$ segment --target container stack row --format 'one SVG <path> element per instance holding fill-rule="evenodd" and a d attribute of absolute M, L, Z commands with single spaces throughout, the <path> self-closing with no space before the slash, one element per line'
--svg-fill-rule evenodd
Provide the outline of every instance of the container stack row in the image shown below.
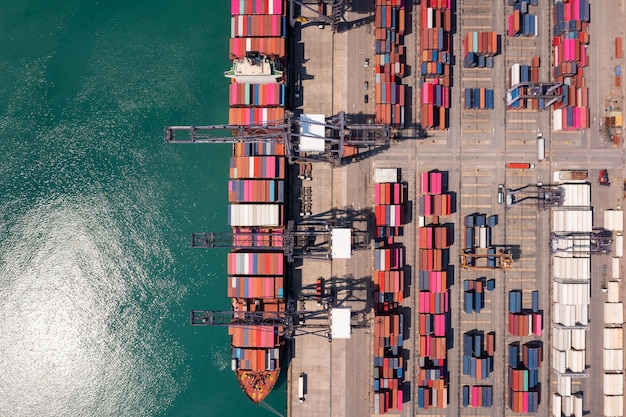
<path fill-rule="evenodd" d="M 624 391 L 623 382 L 624 376 L 623 347 L 623 318 L 624 311 L 620 296 L 620 282 L 612 280 L 606 284 L 607 297 L 604 306 L 604 327 L 603 360 L 604 382 L 604 415 L 619 415 L 618 412 L 623 410 L 623 401 Z M 620 280 L 620 257 L 614 257 L 612 278 Z M 621 220 L 617 225 L 613 223 L 611 228 L 622 232 Z M 607 222 L 605 213 L 605 225 L 612 222 Z"/>
<path fill-rule="evenodd" d="M 285 60 L 285 39 L 287 27 L 284 4 L 283 0 L 265 0 L 245 1 L 231 0 L 231 30 L 230 53 L 233 64 L 233 68 L 225 74 L 233 80 L 228 97 L 230 98 L 229 123 L 237 125 L 261 125 L 284 120 L 285 91 L 284 78 L 278 69 Z M 269 82 L 265 80 L 255 83 L 237 82 L 238 78 L 244 75 L 255 75 L 260 69 L 264 75 L 269 74 L 277 75 Z"/>
<path fill-rule="evenodd" d="M 495 288 L 495 279 L 486 280 L 483 277 L 475 280 L 463 280 L 464 292 L 463 296 L 464 301 L 463 308 L 466 314 L 480 313 L 484 307 L 485 295 L 485 291 L 493 291 Z"/>
<path fill-rule="evenodd" d="M 249 179 L 245 180 L 235 179 L 228 182 L 228 199 L 230 203 L 248 203 L 252 202 L 261 203 L 284 203 L 285 199 L 285 183 L 281 180 L 263 180 Z"/>
<path fill-rule="evenodd" d="M 486 334 L 483 331 L 475 331 L 466 332 L 463 336 L 463 375 L 467 375 L 478 380 L 486 380 L 493 371 L 494 361 L 493 355 L 495 348 L 495 333 L 491 332 Z"/>
<path fill-rule="evenodd" d="M 403 0 L 376 0 L 375 24 L 375 119 L 377 123 L 389 125 L 396 127 L 403 127 L 405 118 L 405 87 L 401 82 L 405 72 L 405 48 L 403 44 L 406 20 L 406 14 Z"/>
<path fill-rule="evenodd" d="M 285 56 L 285 42 L 286 22 L 284 14 L 284 0 L 243 1 L 239 0 L 231 0 L 231 24 L 230 59 L 244 58 L 250 53 L 258 53 L 266 56 L 273 57 L 283 60 Z"/>
<path fill-rule="evenodd" d="M 464 68 L 493 68 L 494 64 L 493 57 L 499 53 L 499 37 L 496 31 L 488 32 L 483 32 L 471 31 L 466 34 L 463 40 L 463 64 Z"/>
<path fill-rule="evenodd" d="M 587 53 L 589 38 L 590 6 L 588 0 L 555 0 L 553 12 L 554 20 L 553 32 L 554 64 L 554 80 L 562 83 L 567 87 L 563 90 L 564 100 L 555 104 L 553 115 L 553 131 L 568 130 L 577 130 L 589 128 L 589 109 L 587 101 L 587 93 L 576 91 L 586 87 L 586 83 L 582 69 L 590 63 Z"/>
<path fill-rule="evenodd" d="M 374 414 L 383 414 L 392 411 L 402 411 L 403 395 L 402 385 L 404 374 L 403 335 L 403 313 L 390 313 L 383 315 L 376 315 L 374 325 L 374 378 L 373 382 L 374 392 Z"/>
<path fill-rule="evenodd" d="M 557 389 L 552 398 L 553 412 L 561 416 L 561 410 L 567 415 L 571 415 L 573 403 L 582 404 L 582 392 L 572 392 L 572 378 L 587 377 L 586 346 L 586 337 L 589 324 L 589 309 L 591 285 L 591 254 L 580 251 L 570 244 L 551 255 L 552 320 L 551 339 L 551 363 L 555 376 Z M 551 210 L 552 219 L 550 232 L 554 235 L 589 233 L 594 229 L 590 195 L 591 184 L 575 184 L 575 198 L 566 201 L 560 210 Z M 605 327 L 604 342 L 604 349 L 614 349 L 612 341 L 622 341 L 622 328 L 618 328 L 616 334 L 608 335 Z"/>
<path fill-rule="evenodd" d="M 541 336 L 543 325 L 543 316 L 542 312 L 538 310 L 538 306 L 533 303 L 533 307 L 530 311 L 522 308 L 522 290 L 510 290 L 508 299 L 509 303 L 508 326 L 509 334 L 513 336 L 530 336 L 532 335 Z M 533 295 L 537 294 L 536 290 Z"/>
<path fill-rule="evenodd" d="M 524 37 L 538 36 L 538 16 L 529 13 L 529 7 L 531 4 L 531 0 L 519 0 L 514 2 L 513 7 L 513 12 L 508 17 L 508 28 L 507 33 L 509 37 L 526 36 Z M 535 0 L 533 5 L 537 5 Z"/>
<path fill-rule="evenodd" d="M 230 180 L 228 185 L 229 221 L 233 235 L 233 251 L 227 255 L 227 291 L 235 311 L 285 311 L 285 259 L 282 251 L 283 243 L 285 188 L 285 149 L 283 143 L 259 142 L 234 143 L 230 167 Z M 231 0 L 231 25 L 230 56 L 234 67 L 224 74 L 232 80 L 229 90 L 229 124 L 244 125 L 256 125 L 284 118 L 285 88 L 279 68 L 285 57 L 286 16 L 284 0 Z M 231 364 L 233 372 L 244 371 L 252 376 L 280 370 L 283 326 L 229 326 L 232 347 Z M 258 67 L 271 74 L 271 82 L 237 82 L 238 77 L 256 74 Z M 246 391 L 253 400 L 258 393 Z"/>
<path fill-rule="evenodd" d="M 430 198 L 447 195 L 447 173 L 438 171 L 420 172 L 419 202 L 420 208 L 420 226 L 418 230 L 418 286 L 419 290 L 418 307 L 418 335 L 419 341 L 418 352 L 419 370 L 417 376 L 417 404 L 420 409 L 446 408 L 449 400 L 448 387 L 447 351 L 449 347 L 450 316 L 448 272 L 449 264 L 449 248 L 452 243 L 452 236 L 448 225 L 440 224 L 439 216 L 446 215 L 453 211 L 449 203 L 444 210 L 432 210 L 423 208 L 423 204 L 431 204 Z"/>
<path fill-rule="evenodd" d="M 267 107 L 284 106 L 285 102 L 285 88 L 284 84 L 276 84 L 278 83 L 265 84 L 231 83 L 230 87 L 229 102 L 231 107 L 243 107 L 252 106 Z"/>
<path fill-rule="evenodd" d="M 399 169 L 381 168 L 374 171 L 374 198 L 376 225 L 376 235 L 374 243 L 374 264 L 373 279 L 375 323 L 373 401 L 373 413 L 380 414 L 401 412 L 403 405 L 403 382 L 406 356 L 403 347 L 404 311 L 400 305 L 403 301 L 405 284 L 405 247 L 393 239 L 397 236 L 401 236 L 404 222 L 404 211 L 407 198 L 406 184 L 399 182 L 400 174 Z M 391 7 L 395 1 L 388 0 L 380 7 Z"/>
<path fill-rule="evenodd" d="M 494 109 L 494 90 L 485 88 L 465 88 L 465 109 L 470 109 L 489 110 Z"/>
<path fill-rule="evenodd" d="M 521 353 L 520 350 L 520 344 L 516 342 L 508 345 L 508 375 L 509 407 L 513 412 L 520 413 L 536 413 L 540 400 L 540 390 L 539 373 L 543 357 L 543 345 L 539 342 L 529 342 L 521 346 Z"/>
<path fill-rule="evenodd" d="M 450 0 L 422 1 L 420 7 L 420 51 L 421 63 L 420 67 L 421 109 L 421 124 L 424 129 L 444 130 L 449 127 L 450 89 L 451 84 L 452 68 L 451 32 L 453 25 L 454 14 L 452 12 Z"/>
<path fill-rule="evenodd" d="M 419 216 L 444 216 L 452 214 L 452 200 L 451 196 L 447 191 L 446 183 L 447 177 L 443 172 L 437 171 L 423 172 L 420 175 L 421 183 L 420 181 L 421 192 L 419 199 Z"/>
<path fill-rule="evenodd" d="M 403 226 L 405 222 L 406 198 L 407 189 L 406 184 L 396 182 L 394 183 L 375 183 L 374 205 L 375 223 L 375 237 L 379 238 L 383 238 L 395 236 L 401 236 L 403 232 Z"/>
<path fill-rule="evenodd" d="M 487 386 L 473 385 L 475 386 L 463 385 L 462 397 L 463 407 L 471 407 L 475 408 L 482 407 L 492 407 L 493 403 L 493 386 Z"/>

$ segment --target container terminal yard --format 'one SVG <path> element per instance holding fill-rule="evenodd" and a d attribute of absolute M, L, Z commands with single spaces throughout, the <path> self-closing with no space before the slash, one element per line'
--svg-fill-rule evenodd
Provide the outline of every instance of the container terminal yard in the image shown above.
<path fill-rule="evenodd" d="M 228 248 L 228 296 L 233 300 L 233 311 L 196 310 L 191 313 L 192 325 L 226 325 L 231 336 L 233 370 L 247 397 L 258 403 L 270 393 L 280 371 L 287 374 L 288 416 L 358 416 L 383 414 L 445 416 L 624 416 L 623 208 L 626 185 L 622 123 L 622 78 L 625 1 L 551 0 L 375 0 L 329 1 L 232 0 L 230 95 L 229 122 L 219 126 L 176 126 L 165 128 L 166 143 L 233 143 L 230 181 L 228 185 L 230 234 L 196 233 L 191 246 Z"/>

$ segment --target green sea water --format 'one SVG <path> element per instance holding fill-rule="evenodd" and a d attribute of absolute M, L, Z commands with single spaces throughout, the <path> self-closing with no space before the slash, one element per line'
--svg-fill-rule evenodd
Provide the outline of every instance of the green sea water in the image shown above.
<path fill-rule="evenodd" d="M 271 416 L 276 414 L 246 399 L 230 369 L 229 339 L 225 328 L 191 328 L 187 321 L 190 308 L 229 309 L 225 275 L 226 251 L 191 250 L 188 243 L 193 231 L 227 231 L 228 145 L 164 145 L 164 125 L 224 123 L 227 119 L 227 81 L 221 73 L 229 67 L 230 1 L 97 0 L 0 0 L 0 294 L 0 416 L 130 416 Z M 285 384 L 283 376 L 266 402 L 285 415 Z"/>

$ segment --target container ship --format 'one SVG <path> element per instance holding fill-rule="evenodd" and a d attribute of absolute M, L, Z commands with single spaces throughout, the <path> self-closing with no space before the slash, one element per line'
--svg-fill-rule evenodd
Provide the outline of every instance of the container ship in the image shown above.
<path fill-rule="evenodd" d="M 229 210 L 229 223 L 233 232 L 233 248 L 227 259 L 228 291 L 234 313 L 229 329 L 232 351 L 232 369 L 246 395 L 255 403 L 263 401 L 272 390 L 280 374 L 285 347 L 284 327 L 268 319 L 269 325 L 247 325 L 243 317 L 251 312 L 262 312 L 263 317 L 280 319 L 285 312 L 285 258 L 283 250 L 283 237 L 286 195 L 285 144 L 277 141 L 268 142 L 251 140 L 234 144 L 230 167 L 230 180 L 228 186 Z M 231 25 L 230 56 L 233 66 L 224 75 L 231 80 L 229 91 L 229 125 L 258 126 L 248 131 L 250 135 L 265 133 L 274 124 L 283 122 L 285 111 L 285 86 L 282 68 L 285 62 L 286 30 L 286 6 L 283 0 L 231 0 Z"/>

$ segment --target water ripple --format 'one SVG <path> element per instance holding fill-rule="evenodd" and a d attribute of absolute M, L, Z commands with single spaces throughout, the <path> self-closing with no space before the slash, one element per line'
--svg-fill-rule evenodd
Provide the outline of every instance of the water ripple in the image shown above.
<path fill-rule="evenodd" d="M 40 203 L 22 216 L 0 248 L 0 276 L 4 277 L 0 290 L 0 333 L 0 363 L 4 376 L 0 380 L 0 415 L 23 416 L 142 416 L 153 415 L 166 408 L 186 382 L 177 380 L 172 370 L 181 364 L 184 358 L 178 355 L 179 346 L 162 334 L 162 317 L 167 315 L 168 303 L 181 297 L 181 289 L 161 278 L 151 276 L 125 246 L 129 244 L 113 220 L 114 216 L 102 196 L 90 197 L 66 197 Z"/>

